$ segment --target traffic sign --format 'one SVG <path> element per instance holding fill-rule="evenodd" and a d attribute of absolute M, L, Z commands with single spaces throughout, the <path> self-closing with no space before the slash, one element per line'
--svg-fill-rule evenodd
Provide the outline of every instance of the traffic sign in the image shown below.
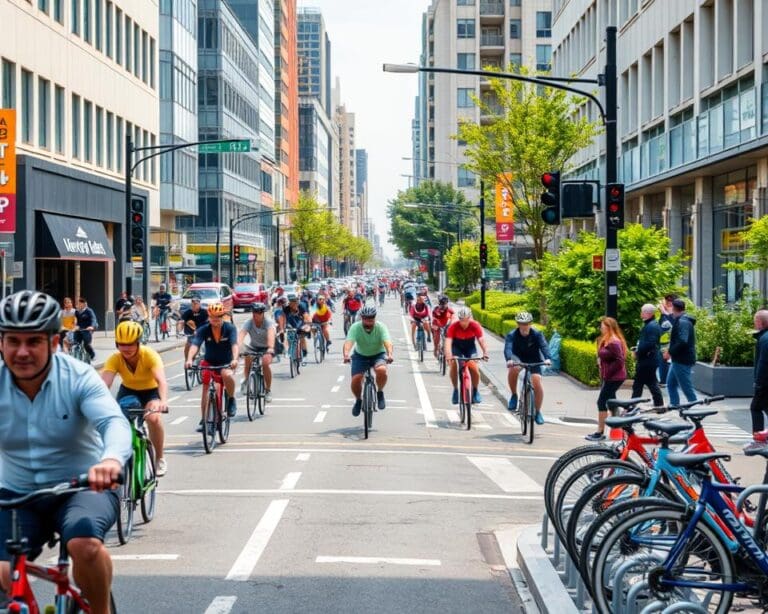
<path fill-rule="evenodd" d="M 206 143 L 200 144 L 198 147 L 198 152 L 202 154 L 205 153 L 238 153 L 251 151 L 251 141 L 248 139 L 242 139 L 238 140 L 234 140 Z"/>
<path fill-rule="evenodd" d="M 612 248 L 614 249 L 605 249 L 605 271 L 620 271 L 621 267 L 620 257 L 620 253 L 618 249 Z"/>
<path fill-rule="evenodd" d="M 487 269 L 485 275 L 486 279 L 493 280 L 501 280 L 503 277 L 503 273 L 502 269 L 498 268 L 491 268 Z"/>
<path fill-rule="evenodd" d="M 604 258 L 602 254 L 592 255 L 592 271 L 602 271 L 604 267 Z"/>

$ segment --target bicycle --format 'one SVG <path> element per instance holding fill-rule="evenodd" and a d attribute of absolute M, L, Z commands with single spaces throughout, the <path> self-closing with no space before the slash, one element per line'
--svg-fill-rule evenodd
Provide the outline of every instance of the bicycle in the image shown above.
<path fill-rule="evenodd" d="M 344 331 L 344 335 L 346 336 L 350 328 L 356 317 L 357 312 L 351 312 L 345 309 L 344 314 L 344 321 L 343 325 Z"/>
<path fill-rule="evenodd" d="M 523 440 L 528 444 L 532 444 L 534 439 L 534 431 L 536 414 L 535 399 L 535 395 L 531 378 L 531 368 L 542 366 L 547 362 L 524 363 L 515 361 L 510 361 L 512 366 L 518 366 L 523 368 L 518 375 L 516 393 L 520 403 L 518 412 Z"/>
<path fill-rule="evenodd" d="M 456 361 L 458 372 L 459 394 L 459 407 L 460 423 L 466 425 L 466 430 L 471 430 L 471 425 L 472 387 L 471 377 L 468 365 L 470 361 L 476 361 L 480 359 L 473 357 L 465 358 L 453 357 L 452 360 Z"/>
<path fill-rule="evenodd" d="M 218 381 L 214 374 L 230 367 L 227 365 L 217 366 L 203 365 L 198 365 L 195 369 L 200 372 L 208 370 L 213 374 L 209 380 L 207 394 L 207 406 L 203 422 L 202 435 L 204 447 L 206 454 L 212 453 L 216 445 L 216 437 L 218 433 L 219 443 L 223 445 L 228 441 L 231 420 L 226 411 L 225 407 L 229 397 L 224 388 L 223 381 Z"/>
<path fill-rule="evenodd" d="M 253 358 L 247 379 L 246 390 L 246 400 L 247 414 L 249 421 L 255 420 L 257 409 L 260 416 L 264 414 L 266 390 L 262 364 L 261 360 L 265 352 L 249 352 L 241 354 L 244 356 L 250 356 Z"/>
<path fill-rule="evenodd" d="M 72 357 L 87 364 L 91 364 L 91 358 L 86 349 L 83 340 L 74 340 L 70 346 L 69 352 Z"/>
<path fill-rule="evenodd" d="M 163 309 L 161 307 L 155 320 L 154 333 L 156 343 L 157 342 L 164 340 L 169 336 L 169 331 L 168 320 L 170 308 Z"/>
<path fill-rule="evenodd" d="M 56 564 L 50 565 L 42 565 L 29 562 L 28 557 L 32 550 L 27 540 L 21 533 L 17 513 L 19 508 L 43 498 L 64 496 L 87 490 L 89 486 L 87 476 L 83 475 L 75 479 L 52 487 L 31 492 L 15 499 L 0 501 L 0 509 L 12 511 L 12 538 L 5 543 L 6 551 L 11 555 L 11 586 L 8 596 L 10 602 L 4 612 L 12 612 L 36 614 L 41 611 L 31 587 L 30 577 L 53 583 L 55 587 L 55 605 L 45 607 L 46 612 L 52 611 L 56 614 L 67 614 L 76 612 L 89 613 L 91 609 L 78 588 L 70 581 L 68 552 L 65 546 L 55 534 L 47 545 L 52 547 L 59 543 L 59 553 Z M 110 591 L 110 611 L 114 614 L 116 610 L 114 597 Z M 123 483 L 123 476 L 119 476 L 118 483 Z"/>
<path fill-rule="evenodd" d="M 376 402 L 376 385 L 373 370 L 370 366 L 366 372 L 364 378 L 362 394 L 362 402 L 361 413 L 363 414 L 364 432 L 364 438 L 368 439 L 370 430 L 372 429 L 373 413 L 377 411 Z"/>
<path fill-rule="evenodd" d="M 189 391 L 196 385 L 202 383 L 201 372 L 197 369 L 202 359 L 202 346 L 199 351 L 195 355 L 193 359 L 193 363 L 191 368 L 184 367 L 185 387 Z M 193 335 L 186 335 L 188 340 L 195 336 Z"/>
<path fill-rule="evenodd" d="M 143 418 L 147 413 L 168 413 L 167 409 L 160 411 L 148 411 L 143 408 L 134 405 L 123 407 L 128 416 L 132 432 L 132 456 L 123 469 L 124 480 L 119 492 L 119 512 L 116 525 L 118 540 L 122 546 L 130 540 L 133 528 L 133 518 L 136 507 L 140 502 L 141 515 L 145 523 L 149 523 L 154 517 L 156 505 L 156 495 L 157 479 L 155 467 L 155 453 L 154 448 L 149 438 Z"/>
<path fill-rule="evenodd" d="M 143 329 L 141 340 L 141 343 L 146 345 L 150 341 L 151 333 L 151 329 L 149 324 L 147 320 L 141 320 L 140 323 L 142 325 Z"/>
<path fill-rule="evenodd" d="M 290 375 L 292 379 L 300 374 L 300 367 L 303 360 L 303 355 L 300 340 L 300 331 L 292 327 L 286 327 L 286 331 L 288 338 L 288 354 L 290 369 Z"/>
<path fill-rule="evenodd" d="M 326 349 L 326 341 L 323 332 L 323 326 L 319 324 L 313 324 L 312 329 L 313 345 L 315 362 L 318 364 L 322 363 L 325 357 Z"/>
<path fill-rule="evenodd" d="M 416 337 L 416 349 L 418 353 L 419 362 L 424 362 L 424 354 L 427 348 L 426 335 L 423 326 L 422 322 L 414 320 L 417 326 Z"/>
<path fill-rule="evenodd" d="M 384 305 L 385 299 L 385 293 L 380 291 L 379 294 L 379 305 L 382 306 Z"/>
<path fill-rule="evenodd" d="M 445 355 L 445 336 L 448 326 L 443 326 L 445 327 L 440 328 L 440 342 L 437 349 L 437 357 L 439 369 L 439 372 L 444 376 L 447 370 L 447 361 Z M 438 329 L 435 327 L 435 331 Z"/>

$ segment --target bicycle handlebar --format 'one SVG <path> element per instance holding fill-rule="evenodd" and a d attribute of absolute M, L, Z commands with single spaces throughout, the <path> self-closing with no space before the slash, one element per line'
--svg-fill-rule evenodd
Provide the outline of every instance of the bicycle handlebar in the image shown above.
<path fill-rule="evenodd" d="M 454 361 L 459 362 L 480 361 L 480 360 L 484 361 L 488 361 L 490 359 L 486 357 L 452 357 L 451 360 Z"/>
<path fill-rule="evenodd" d="M 511 360 L 506 362 L 509 367 L 511 362 L 511 366 L 519 366 L 526 369 L 536 367 L 543 366 L 547 366 L 552 363 L 548 361 L 543 361 L 531 363 L 527 363 L 516 361 Z"/>
<path fill-rule="evenodd" d="M 208 365 L 193 365 L 189 367 L 189 370 L 194 371 L 200 371 L 204 370 L 215 371 L 220 371 L 232 368 L 229 364 L 225 365 L 216 366 Z"/>
<path fill-rule="evenodd" d="M 685 417 L 683 411 L 697 405 L 708 405 L 714 402 L 726 399 L 725 395 L 715 395 L 710 397 L 706 397 L 682 404 L 672 405 L 667 405 L 648 407 L 643 408 L 637 407 L 624 415 L 632 415 L 650 413 L 663 414 L 672 411 L 676 411 L 680 413 L 681 417 Z"/>
<path fill-rule="evenodd" d="M 0 500 L 0 510 L 8 510 L 21 507 L 31 502 L 47 496 L 62 496 L 88 490 L 90 486 L 87 473 L 81 475 L 66 482 L 61 483 L 51 487 L 30 492 L 18 498 L 6 500 Z M 121 472 L 114 484 L 122 485 L 124 481 L 124 474 Z"/>

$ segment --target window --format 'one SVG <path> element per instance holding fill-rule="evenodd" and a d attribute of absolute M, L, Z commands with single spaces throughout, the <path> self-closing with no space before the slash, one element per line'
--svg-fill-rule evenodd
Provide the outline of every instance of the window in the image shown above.
<path fill-rule="evenodd" d="M 83 38 L 85 42 L 91 43 L 92 40 L 91 35 L 92 31 L 91 10 L 91 0 L 82 0 L 83 4 L 82 6 L 83 12 Z"/>
<path fill-rule="evenodd" d="M 79 159 L 81 154 L 80 149 L 81 110 L 80 97 L 74 94 L 72 96 L 72 118 L 71 122 L 72 130 L 72 157 Z"/>
<path fill-rule="evenodd" d="M 71 5 L 71 32 L 79 36 L 80 32 L 80 0 L 72 0 Z"/>
<path fill-rule="evenodd" d="M 55 152 L 63 154 L 64 152 L 65 113 L 64 109 L 65 101 L 65 91 L 63 87 L 56 85 L 55 90 Z"/>
<path fill-rule="evenodd" d="M 49 10 L 49 4 L 48 0 L 38 0 L 38 9 L 43 12 L 47 14 L 48 14 Z"/>
<path fill-rule="evenodd" d="M 536 45 L 536 69 L 540 71 L 547 71 L 551 70 L 551 45 Z"/>
<path fill-rule="evenodd" d="M 521 19 L 511 19 L 510 22 L 510 39 L 517 39 L 521 38 Z"/>
<path fill-rule="evenodd" d="M 551 17 L 552 13 L 548 11 L 540 11 L 536 13 L 536 37 L 548 38 L 551 37 Z"/>
<path fill-rule="evenodd" d="M 148 83 L 148 51 L 149 53 L 148 44 L 148 36 L 146 32 L 142 32 L 141 36 L 142 40 L 141 49 L 142 56 L 141 71 L 141 78 L 144 83 Z"/>
<path fill-rule="evenodd" d="M 116 116 L 116 137 L 115 141 L 116 149 L 115 148 L 116 156 L 116 171 L 122 172 L 123 168 L 123 154 L 125 145 L 124 141 L 123 122 L 122 118 Z"/>
<path fill-rule="evenodd" d="M 156 88 L 155 87 L 155 40 L 152 38 L 150 38 L 149 59 L 149 84 L 152 89 Z"/>
<path fill-rule="evenodd" d="M 27 143 L 31 143 L 33 139 L 33 123 L 34 111 L 33 107 L 34 93 L 33 74 L 25 69 L 21 69 L 21 137 L 23 142 Z"/>
<path fill-rule="evenodd" d="M 457 5 L 460 6 L 471 6 L 475 5 L 475 0 L 457 0 Z"/>
<path fill-rule="evenodd" d="M 123 57 L 122 38 L 122 12 L 119 8 L 115 7 L 115 59 L 118 64 L 122 64 Z"/>
<path fill-rule="evenodd" d="M 103 0 L 94 0 L 94 15 L 95 27 L 94 44 L 97 50 L 101 51 L 102 49 L 103 15 L 102 17 L 103 9 Z"/>
<path fill-rule="evenodd" d="M 134 36 L 133 45 L 134 54 L 133 59 L 133 72 L 136 77 L 139 77 L 140 73 L 140 54 L 141 50 L 140 45 L 140 29 L 138 25 L 134 24 L 133 29 L 133 38 Z"/>
<path fill-rule="evenodd" d="M 105 52 L 108 58 L 112 58 L 113 56 L 113 14 L 113 6 L 112 2 L 107 1 L 106 7 L 105 26 Z"/>
<path fill-rule="evenodd" d="M 132 32 L 131 19 L 126 15 L 124 25 L 124 30 L 125 34 L 124 38 L 125 54 L 125 58 L 124 65 L 127 71 L 131 72 L 131 65 L 132 55 L 131 50 Z"/>
<path fill-rule="evenodd" d="M 475 38 L 475 23 L 474 19 L 457 19 L 457 37 L 461 39 L 470 39 Z"/>
<path fill-rule="evenodd" d="M 16 64 L 3 58 L 2 61 L 2 107 L 7 109 L 16 108 Z"/>
<path fill-rule="evenodd" d="M 108 169 L 113 169 L 114 153 L 114 116 L 112 112 L 107 112 L 106 117 L 106 165 Z"/>
<path fill-rule="evenodd" d="M 83 145 L 84 157 L 86 162 L 91 162 L 92 158 L 92 140 L 93 110 L 92 103 L 89 101 L 84 101 L 83 106 Z"/>
<path fill-rule="evenodd" d="M 49 148 L 50 112 L 50 81 L 40 78 L 38 80 L 38 146 L 42 148 Z"/>
<path fill-rule="evenodd" d="M 522 65 L 522 54 L 520 53 L 511 53 L 510 56 L 510 63 L 517 68 L 521 67 Z"/>
<path fill-rule="evenodd" d="M 58 23 L 63 24 L 64 17 L 63 14 L 63 0 L 53 0 L 53 17 Z"/>
<path fill-rule="evenodd" d="M 457 58 L 457 67 L 460 69 L 470 70 L 474 70 L 476 66 L 476 55 L 473 53 L 458 53 Z"/>
<path fill-rule="evenodd" d="M 96 106 L 95 121 L 95 161 L 98 166 L 103 166 L 103 127 L 104 113 L 102 108 Z"/>
<path fill-rule="evenodd" d="M 521 0 L 510 0 L 510 6 L 517 7 L 521 6 Z"/>
<path fill-rule="evenodd" d="M 458 187 L 474 187 L 476 183 L 475 175 L 469 170 L 463 167 L 458 167 Z"/>
<path fill-rule="evenodd" d="M 457 108 L 469 108 L 474 106 L 474 103 L 472 99 L 472 95 L 475 94 L 474 88 L 457 88 Z"/>

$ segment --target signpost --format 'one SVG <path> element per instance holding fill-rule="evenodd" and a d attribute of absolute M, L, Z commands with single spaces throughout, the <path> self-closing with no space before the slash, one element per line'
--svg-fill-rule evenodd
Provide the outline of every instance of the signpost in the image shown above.
<path fill-rule="evenodd" d="M 240 140 L 220 141 L 208 143 L 202 143 L 198 145 L 198 153 L 202 154 L 209 153 L 241 153 L 251 151 L 251 141 L 248 139 L 238 139 Z"/>

